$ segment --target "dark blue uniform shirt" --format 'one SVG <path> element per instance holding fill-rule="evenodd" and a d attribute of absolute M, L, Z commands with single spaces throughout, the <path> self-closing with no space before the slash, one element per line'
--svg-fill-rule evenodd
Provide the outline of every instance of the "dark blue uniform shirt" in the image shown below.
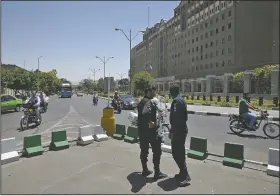
<path fill-rule="evenodd" d="M 184 99 L 181 95 L 178 95 L 173 101 L 171 105 L 170 118 L 170 122 L 172 130 L 172 132 L 185 131 L 187 126 L 186 123 L 188 119 L 187 106 L 187 105 Z"/>

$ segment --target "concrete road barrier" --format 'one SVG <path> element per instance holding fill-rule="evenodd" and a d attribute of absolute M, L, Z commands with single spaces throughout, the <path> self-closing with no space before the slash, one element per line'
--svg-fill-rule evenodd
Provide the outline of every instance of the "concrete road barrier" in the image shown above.
<path fill-rule="evenodd" d="M 41 135 L 37 134 L 39 135 L 32 135 L 24 137 L 23 150 L 23 156 L 27 157 L 31 157 L 35 156 L 42 155 L 44 151 L 41 140 Z"/>
<path fill-rule="evenodd" d="M 164 142 L 161 146 L 162 151 L 165 152 L 172 153 L 171 142 L 171 141 L 168 136 L 169 134 L 169 132 L 165 132 L 164 135 Z"/>
<path fill-rule="evenodd" d="M 113 137 L 114 139 L 123 140 L 125 135 L 126 135 L 126 129 L 125 125 L 116 124 L 116 131 L 113 135 Z"/>
<path fill-rule="evenodd" d="M 53 131 L 52 134 L 51 142 L 50 146 L 50 150 L 55 151 L 66 149 L 68 149 L 70 145 L 69 144 L 67 137 L 67 135 L 66 130 L 63 130 L 59 131 Z"/>
<path fill-rule="evenodd" d="M 94 142 L 93 134 L 93 130 L 91 125 L 86 125 L 88 126 L 83 126 L 79 128 L 79 136 L 77 142 L 78 145 L 86 145 L 90 144 Z"/>
<path fill-rule="evenodd" d="M 271 176 L 279 177 L 279 149 L 271 148 L 269 148 L 268 163 L 267 170 L 267 174 Z"/>
<path fill-rule="evenodd" d="M 93 134 L 95 141 L 101 142 L 100 141 L 108 140 L 109 138 L 102 127 L 100 125 L 96 125 L 94 128 L 94 134 Z"/>
<path fill-rule="evenodd" d="M 129 126 L 127 130 L 127 133 L 124 138 L 124 141 L 130 143 L 137 143 L 138 139 L 138 129 L 137 127 Z"/>
<path fill-rule="evenodd" d="M 244 145 L 235 143 L 225 143 L 224 148 L 224 152 L 223 165 L 229 166 L 241 169 L 244 165 Z"/>
<path fill-rule="evenodd" d="M 196 159 L 203 160 L 207 158 L 207 140 L 206 138 L 192 137 L 191 136 L 190 143 L 190 148 L 187 154 L 188 157 Z"/>
<path fill-rule="evenodd" d="M 1 141 L 1 165 L 3 165 L 9 163 L 14 162 L 19 160 L 19 155 L 16 149 L 16 141 L 15 137 L 11 138 L 3 139 Z"/>

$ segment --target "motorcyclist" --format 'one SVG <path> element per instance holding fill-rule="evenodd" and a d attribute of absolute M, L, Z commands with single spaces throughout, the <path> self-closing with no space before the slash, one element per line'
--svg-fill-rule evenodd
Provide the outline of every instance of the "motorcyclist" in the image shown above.
<path fill-rule="evenodd" d="M 117 102 L 120 101 L 120 97 L 119 96 L 118 91 L 115 91 L 115 93 L 113 97 L 113 102 L 115 110 L 117 107 Z"/>
<path fill-rule="evenodd" d="M 32 91 L 31 96 L 26 102 L 27 103 L 31 104 L 34 109 L 36 113 L 36 117 L 38 122 L 40 121 L 39 114 L 40 116 L 40 105 L 41 101 L 40 96 L 37 96 L 35 91 Z"/>
<path fill-rule="evenodd" d="M 98 103 L 98 94 L 99 93 L 95 92 L 93 94 L 93 102 L 97 101 L 95 102 Z"/>
<path fill-rule="evenodd" d="M 259 111 L 259 109 L 251 105 L 248 101 L 249 97 L 249 93 L 244 93 L 242 98 L 239 103 L 239 115 L 245 120 L 249 121 L 249 127 L 251 131 L 255 131 L 256 130 L 254 126 L 257 119 L 257 118 L 256 114 L 252 113 L 248 110 L 251 109 L 255 111 Z"/>
<path fill-rule="evenodd" d="M 44 97 L 43 92 L 39 92 L 40 102 L 40 107 L 45 107 L 45 101 Z"/>

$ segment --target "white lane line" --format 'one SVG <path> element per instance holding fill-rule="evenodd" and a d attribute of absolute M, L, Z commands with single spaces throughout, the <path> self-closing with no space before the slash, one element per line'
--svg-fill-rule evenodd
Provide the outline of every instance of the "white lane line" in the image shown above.
<path fill-rule="evenodd" d="M 67 126 L 84 126 L 84 124 L 60 124 L 62 125 L 58 125 L 53 128 L 55 128 Z"/>

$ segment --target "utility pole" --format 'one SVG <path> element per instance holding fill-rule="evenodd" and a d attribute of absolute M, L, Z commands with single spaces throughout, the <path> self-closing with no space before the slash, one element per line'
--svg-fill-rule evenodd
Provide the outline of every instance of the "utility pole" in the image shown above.
<path fill-rule="evenodd" d="M 93 73 L 94 77 L 94 85 L 95 83 L 95 74 L 99 71 L 101 70 L 99 69 L 95 70 L 97 69 L 92 70 L 90 67 L 89 70 Z"/>

